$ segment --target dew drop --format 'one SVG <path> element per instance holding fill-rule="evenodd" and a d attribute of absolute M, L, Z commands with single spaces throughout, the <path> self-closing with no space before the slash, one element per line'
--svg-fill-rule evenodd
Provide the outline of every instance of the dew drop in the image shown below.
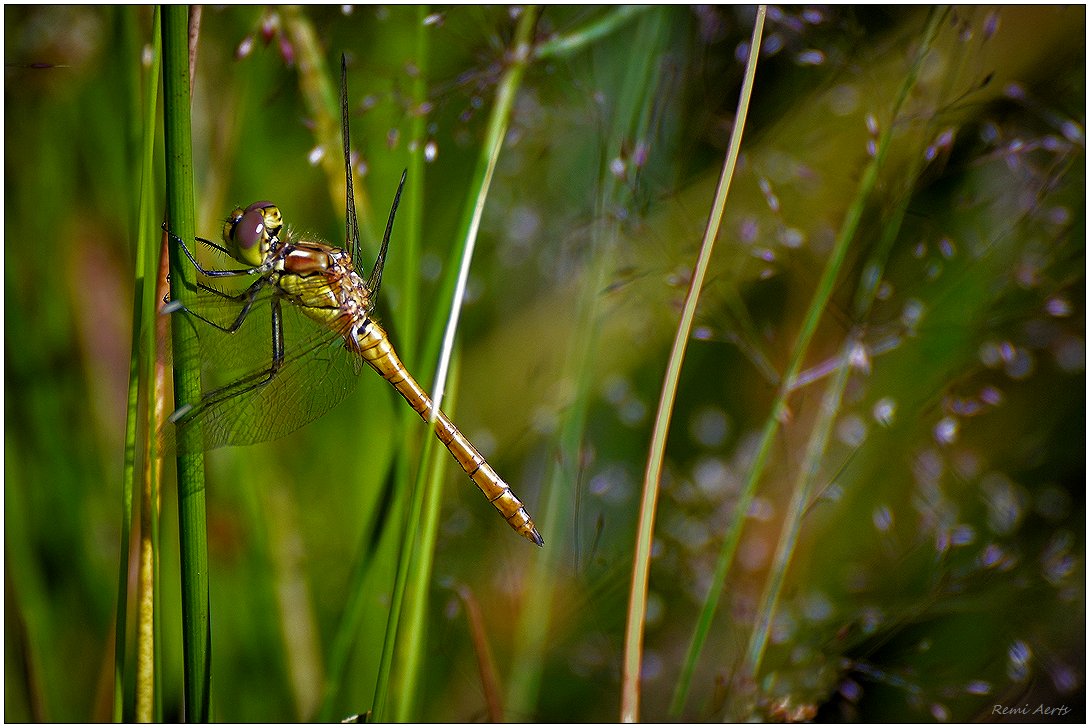
<path fill-rule="evenodd" d="M 616 157 L 609 163 L 610 171 L 613 176 L 619 179 L 624 179 L 626 172 L 626 165 L 623 159 Z"/>
<path fill-rule="evenodd" d="M 973 680 L 966 685 L 965 690 L 966 693 L 974 695 L 986 695 L 990 693 L 992 689 L 991 685 L 989 682 L 982 680 Z"/>
<path fill-rule="evenodd" d="M 784 37 L 779 33 L 771 33 L 765 40 L 762 46 L 762 52 L 767 56 L 775 55 L 784 47 L 785 43 Z"/>
<path fill-rule="evenodd" d="M 825 63 L 825 56 L 822 51 L 815 49 L 810 49 L 800 52 L 796 57 L 796 63 L 803 66 L 817 66 Z"/>
<path fill-rule="evenodd" d="M 755 241 L 758 235 L 759 226 L 755 218 L 746 216 L 739 223 L 739 231 L 738 236 L 740 241 L 747 244 Z"/>
<path fill-rule="evenodd" d="M 1045 309 L 1048 314 L 1055 317 L 1065 317 L 1071 315 L 1072 311 L 1072 304 L 1063 296 L 1056 295 L 1048 298 L 1045 305 Z"/>
<path fill-rule="evenodd" d="M 1074 121 L 1066 121 L 1061 126 L 1061 131 L 1066 138 L 1073 143 L 1081 146 L 1084 142 L 1084 136 L 1083 127 Z"/>
<path fill-rule="evenodd" d="M 1021 347 L 1014 348 L 1014 355 L 1007 360 L 1004 369 L 1006 373 L 1011 379 L 1018 380 L 1023 380 L 1029 378 L 1033 373 L 1035 366 L 1034 358 L 1029 351 Z"/>
<path fill-rule="evenodd" d="M 849 679 L 842 681 L 838 688 L 838 692 L 847 700 L 852 703 L 857 703 L 862 696 L 863 691 L 861 686 L 856 681 Z"/>
<path fill-rule="evenodd" d="M 1032 652 L 1027 644 L 1021 640 L 1017 640 L 1009 646 L 1007 655 L 1008 657 L 1007 674 L 1010 679 L 1020 682 L 1026 679 L 1029 674 L 1029 664 L 1032 657 Z"/>
<path fill-rule="evenodd" d="M 805 233 L 797 228 L 788 227 L 781 230 L 779 237 L 781 243 L 786 247 L 790 249 L 796 249 L 801 247 L 805 242 Z"/>
<path fill-rule="evenodd" d="M 881 532 L 887 532 L 893 527 L 893 514 L 887 505 L 881 505 L 876 508 L 872 514 L 872 520 L 876 529 Z"/>
<path fill-rule="evenodd" d="M 995 567 L 1003 561 L 1005 554 L 1002 548 L 998 544 L 992 543 L 988 543 L 978 557 L 978 561 L 981 567 L 988 569 Z"/>
<path fill-rule="evenodd" d="M 941 419 L 935 426 L 933 432 L 934 439 L 941 444 L 950 444 L 957 440 L 959 426 L 956 419 L 948 416 Z"/>
<path fill-rule="evenodd" d="M 901 317 L 902 324 L 908 329 L 909 333 L 914 332 L 916 328 L 919 324 L 923 316 L 925 308 L 923 303 L 916 299 L 909 299 L 905 304 L 902 310 Z"/>
<path fill-rule="evenodd" d="M 975 541 L 976 536 L 975 529 L 971 526 L 967 524 L 959 524 L 950 532 L 950 539 L 951 545 L 957 547 L 969 545 Z"/>
<path fill-rule="evenodd" d="M 876 402 L 872 410 L 872 415 L 875 421 L 885 427 L 889 427 L 893 424 L 896 413 L 896 401 L 891 397 L 884 397 Z"/>

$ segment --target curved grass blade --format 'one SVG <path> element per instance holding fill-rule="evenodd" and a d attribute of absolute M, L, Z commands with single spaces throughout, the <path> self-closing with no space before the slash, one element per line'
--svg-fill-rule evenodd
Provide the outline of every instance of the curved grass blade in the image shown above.
<path fill-rule="evenodd" d="M 856 195 L 846 214 L 792 350 L 790 362 L 762 432 L 757 452 L 735 510 L 735 515 L 718 556 L 708 595 L 702 608 L 675 692 L 670 714 L 677 715 L 683 709 L 694 669 L 705 641 L 737 549 L 745 519 L 770 452 L 774 437 L 779 428 L 780 418 L 822 314 L 831 296 L 848 251 L 848 247 L 856 232 L 866 204 L 877 182 L 878 175 L 889 149 L 893 128 L 892 123 L 886 129 L 878 145 L 878 152 L 864 172 Z M 943 13 L 932 11 L 931 18 L 912 71 L 893 106 L 894 116 L 901 107 L 914 84 L 921 62 L 928 51 Z"/>
<path fill-rule="evenodd" d="M 625 638 L 622 677 L 621 721 L 634 722 L 639 719 L 640 682 L 643 632 L 646 613 L 652 537 L 665 448 L 683 360 L 691 332 L 697 304 L 725 207 L 726 200 L 739 152 L 751 95 L 763 30 L 766 6 L 758 6 L 737 112 L 724 164 L 697 261 L 686 298 L 665 374 L 647 462 L 637 535 Z"/>

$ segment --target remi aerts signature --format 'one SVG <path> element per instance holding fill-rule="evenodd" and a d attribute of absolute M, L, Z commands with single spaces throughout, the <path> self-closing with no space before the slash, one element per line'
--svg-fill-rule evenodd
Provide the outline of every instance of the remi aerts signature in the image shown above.
<path fill-rule="evenodd" d="M 1047 705 L 1042 703 L 1035 706 L 1030 704 L 1025 704 L 1021 706 L 1008 706 L 999 704 L 993 705 L 991 713 L 993 715 L 1014 716 L 1018 715 L 1029 716 L 1067 716 L 1073 709 L 1065 705 Z"/>

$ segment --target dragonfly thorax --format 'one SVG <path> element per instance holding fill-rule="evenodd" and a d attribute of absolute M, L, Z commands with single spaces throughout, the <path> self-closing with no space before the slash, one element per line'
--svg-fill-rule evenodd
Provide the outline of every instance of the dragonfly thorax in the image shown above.
<path fill-rule="evenodd" d="M 223 238 L 229 252 L 238 261 L 255 266 L 263 264 L 270 252 L 274 248 L 283 225 L 282 217 L 278 207 L 270 201 L 257 201 L 244 208 L 235 208 L 225 222 L 223 230 Z"/>

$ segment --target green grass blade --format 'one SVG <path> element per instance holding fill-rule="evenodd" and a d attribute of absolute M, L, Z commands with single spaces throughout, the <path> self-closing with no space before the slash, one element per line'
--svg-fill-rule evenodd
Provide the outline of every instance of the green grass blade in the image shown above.
<path fill-rule="evenodd" d="M 419 684 L 423 681 L 424 655 L 427 631 L 427 607 L 442 504 L 443 478 L 448 466 L 447 457 L 437 438 L 428 437 L 420 459 L 421 465 L 414 488 L 414 493 L 423 493 L 419 513 L 414 513 L 419 524 L 419 540 L 414 551 L 414 561 L 410 566 L 406 597 L 405 618 L 397 641 L 399 668 L 397 672 L 396 690 L 399 697 L 393 720 L 400 723 L 417 720 Z M 459 376 L 459 358 L 455 356 L 451 369 L 450 380 L 456 384 Z M 453 394 L 448 399 L 448 410 L 454 412 L 456 398 Z"/>
<path fill-rule="evenodd" d="M 727 154 L 704 235 L 699 255 L 690 284 L 668 362 L 654 424 L 645 476 L 636 541 L 632 580 L 624 641 L 622 677 L 621 721 L 634 722 L 639 719 L 640 679 L 643 634 L 646 612 L 653 529 L 665 448 L 682 366 L 705 276 L 721 223 L 731 182 L 738 157 L 752 90 L 763 30 L 766 8 L 762 4 L 757 11 L 744 78 Z"/>
<path fill-rule="evenodd" d="M 758 450 L 739 498 L 733 519 L 716 562 L 709 592 L 701 611 L 677 685 L 671 711 L 675 716 L 683 709 L 693 672 L 709 630 L 739 543 L 747 512 L 753 499 L 789 396 L 821 317 L 831 296 L 852 240 L 855 236 L 864 210 L 877 182 L 879 172 L 888 153 L 894 127 L 891 122 L 886 128 L 879 142 L 876 154 L 865 170 L 858 189 L 835 240 L 833 249 L 824 269 L 793 347 L 789 365 L 763 429 Z M 933 10 L 919 55 L 892 108 L 894 118 L 914 85 L 922 61 L 930 47 L 941 20 L 946 15 Z"/>
<path fill-rule="evenodd" d="M 460 247 L 455 253 L 461 260 L 456 280 L 452 274 L 455 268 L 449 267 L 439 294 L 439 300 L 451 300 L 451 309 L 446 317 L 437 317 L 430 333 L 424 361 L 433 360 L 439 350 L 440 361 L 432 391 L 436 411 L 439 407 L 460 312 L 460 304 L 481 218 L 498 156 L 504 139 L 515 97 L 530 54 L 529 45 L 539 9 L 531 6 L 524 9 L 515 32 L 513 60 L 501 79 L 490 116 L 484 141 L 469 188 L 470 192 L 459 230 Z M 418 483 L 411 499 L 409 527 L 405 529 L 399 560 L 373 705 L 373 718 L 381 722 L 389 719 L 387 712 L 391 672 L 403 602 L 419 533 L 411 525 L 417 522 L 423 509 L 424 494 Z M 439 449 L 431 441 L 432 453 Z M 439 332 L 444 331 L 441 348 Z M 421 470 L 429 470 L 427 464 Z M 434 536 L 429 539 L 434 544 Z"/>
<path fill-rule="evenodd" d="M 543 60 L 568 57 L 577 53 L 616 30 L 653 6 L 647 5 L 623 5 L 612 9 L 604 16 L 569 34 L 554 37 L 535 46 L 533 53 L 535 60 Z"/>
<path fill-rule="evenodd" d="M 423 494 L 420 538 L 410 570 L 406 616 L 395 657 L 402 666 L 397 672 L 396 692 L 400 697 L 396 707 L 395 721 L 408 722 L 418 715 L 420 686 L 424 679 L 428 597 L 441 511 L 443 474 L 447 465 L 442 449 L 434 437 L 428 436 L 418 458 L 417 478 L 410 492 Z M 417 148 L 410 156 L 405 232 L 399 251 L 404 259 L 401 300 L 397 310 L 399 327 L 404 334 L 398 348 L 403 361 L 414 372 L 418 363 L 415 357 L 419 350 L 420 251 L 423 228 L 425 161 L 421 147 Z M 427 73 L 430 37 L 425 21 L 429 11 L 428 6 L 417 6 L 414 62 L 418 71 L 412 79 L 412 101 L 418 107 L 427 102 Z M 416 415 L 403 408 L 399 419 L 402 445 L 398 452 L 399 472 L 408 474 L 420 434 Z M 426 136 L 426 119 L 418 114 L 411 123 L 411 139 L 421 140 Z"/>
<path fill-rule="evenodd" d="M 133 495 L 137 457 L 137 441 L 141 420 L 139 405 L 142 391 L 146 402 L 149 379 L 147 375 L 151 349 L 141 350 L 142 335 L 150 328 L 155 316 L 154 302 L 148 294 L 148 289 L 154 290 L 154 273 L 150 277 L 147 271 L 155 269 L 152 229 L 147 223 L 155 193 L 154 173 L 155 129 L 160 49 L 159 10 L 156 6 L 152 23 L 152 57 L 143 97 L 145 104 L 144 114 L 140 114 L 139 69 L 133 75 L 134 119 L 141 119 L 142 125 L 133 136 L 141 136 L 142 160 L 135 171 L 137 209 L 133 219 L 134 261 L 134 288 L 125 437 L 125 454 L 122 472 L 122 511 L 117 603 L 115 629 L 113 719 L 120 722 L 125 714 L 124 703 L 126 655 L 129 569 L 132 525 L 137 515 Z M 129 9 L 126 14 L 129 36 L 135 36 L 135 11 Z M 136 55 L 136 42 L 130 38 L 129 56 Z M 139 677 L 142 673 L 138 666 L 137 696 L 142 695 Z M 138 656 L 141 647 L 138 630 Z M 149 456 L 145 447 L 144 460 Z"/>
<path fill-rule="evenodd" d="M 143 251 L 142 294 L 143 319 L 140 324 L 143 346 L 135 339 L 136 346 L 142 349 L 140 377 L 146 405 L 143 426 L 145 440 L 143 445 L 144 459 L 140 512 L 141 517 L 138 613 L 136 719 L 142 722 L 161 720 L 162 697 L 159 684 L 160 622 L 158 608 L 158 588 L 159 478 L 161 463 L 157 449 L 156 426 L 163 419 L 155 414 L 161 409 L 160 382 L 162 374 L 156 359 L 159 328 L 166 323 L 159 320 L 158 309 L 160 278 L 159 242 L 162 236 L 156 235 L 154 205 L 157 186 L 154 181 L 154 165 L 156 113 L 161 56 L 160 10 L 157 6 L 153 20 L 152 61 L 147 73 L 147 84 L 144 97 L 144 156 L 141 176 L 143 181 L 139 207 L 139 245 Z"/>
<path fill-rule="evenodd" d="M 207 722 L 210 717 L 210 634 L 208 588 L 207 534 L 203 454 L 200 450 L 201 433 L 190 426 L 179 433 L 177 458 L 182 584 L 183 653 L 186 721 Z M 167 197 L 169 226 L 172 232 L 183 239 L 195 238 L 192 147 L 190 116 L 189 14 L 187 6 L 166 6 L 162 18 L 164 85 L 164 124 L 167 165 Z M 185 325 L 173 325 L 172 330 L 173 343 L 175 401 L 197 401 L 201 394 L 195 332 Z M 171 297 L 188 301 L 193 273 L 182 263 L 180 250 L 171 245 Z"/>
<path fill-rule="evenodd" d="M 863 346 L 862 331 L 855 329 L 849 333 L 839 355 L 839 364 L 828 385 L 792 492 L 792 496 L 757 614 L 757 619 L 747 649 L 743 675 L 755 675 L 759 673 L 785 579 L 800 535 L 803 519 L 815 493 L 821 463 L 831 437 L 836 417 L 840 410 L 851 369 L 850 362 L 854 349 Z M 913 156 L 908 169 L 901 176 L 905 189 L 879 240 L 863 266 L 852 311 L 852 320 L 857 323 L 865 321 L 875 301 L 889 255 L 901 231 L 911 198 L 911 189 L 926 158 L 922 153 Z M 938 29 L 934 27 L 902 89 L 902 100 L 906 97 Z M 886 133 L 880 144 L 891 144 L 891 134 Z M 879 154 L 886 154 L 885 150 L 879 149 Z"/>
<path fill-rule="evenodd" d="M 861 330 L 852 330 L 839 353 L 839 364 L 834 372 L 824 395 L 819 413 L 811 434 L 786 513 L 786 517 L 757 614 L 757 619 L 747 648 L 744 674 L 755 675 L 759 673 L 784 581 L 800 535 L 803 520 L 815 493 L 820 469 L 847 386 L 852 352 L 863 345 Z M 889 253 L 901 229 L 911 199 L 907 189 L 896 212 L 886 226 L 882 237 L 863 267 L 853 312 L 854 322 L 864 321 L 874 302 Z M 921 154 L 915 156 L 912 167 L 904 176 L 909 187 L 915 179 L 925 155 Z"/>
<path fill-rule="evenodd" d="M 376 530 L 393 531 L 393 527 L 373 522 L 378 510 L 361 515 L 370 525 L 363 531 L 357 564 L 349 578 L 347 604 L 336 631 L 328 662 L 327 678 L 317 719 L 328 722 L 336 716 L 336 697 L 341 694 L 353 646 L 357 641 L 372 598 L 368 590 L 385 581 L 379 572 L 390 567 L 381 562 L 388 559 L 389 545 L 376 547 Z M 410 371 L 417 372 L 419 331 L 420 267 L 425 169 L 422 148 L 410 149 L 406 187 L 398 213 L 396 229 L 397 251 L 404 273 L 396 319 L 398 336 L 396 344 L 399 355 Z M 309 20 L 305 14 L 287 10 L 288 28 L 300 58 L 302 94 L 312 115 L 320 119 L 327 116 L 336 121 L 340 116 L 332 116 L 324 99 L 332 93 L 332 82 L 320 80 L 316 69 L 326 66 Z M 418 421 L 413 412 L 399 408 L 398 422 L 401 432 L 401 443 L 393 471 L 393 504 L 383 524 L 401 524 L 413 491 L 410 475 L 420 433 Z M 414 11 L 418 21 L 415 31 L 417 54 L 413 62 L 419 70 L 412 81 L 412 93 L 416 104 L 421 105 L 426 101 L 427 87 L 425 75 L 429 36 L 423 21 L 427 14 L 425 6 Z M 371 207 L 366 185 L 355 185 L 360 198 L 361 235 L 377 249 L 377 236 L 372 235 L 367 220 Z M 344 173 L 341 167 L 336 176 L 327 170 L 330 187 L 339 189 L 333 197 L 335 205 L 344 203 Z M 425 137 L 426 119 L 418 115 L 412 122 L 412 138 L 421 139 Z M 317 144 L 329 144 L 321 136 L 322 123 L 314 126 Z M 398 674 L 403 681 L 411 678 Z"/>

